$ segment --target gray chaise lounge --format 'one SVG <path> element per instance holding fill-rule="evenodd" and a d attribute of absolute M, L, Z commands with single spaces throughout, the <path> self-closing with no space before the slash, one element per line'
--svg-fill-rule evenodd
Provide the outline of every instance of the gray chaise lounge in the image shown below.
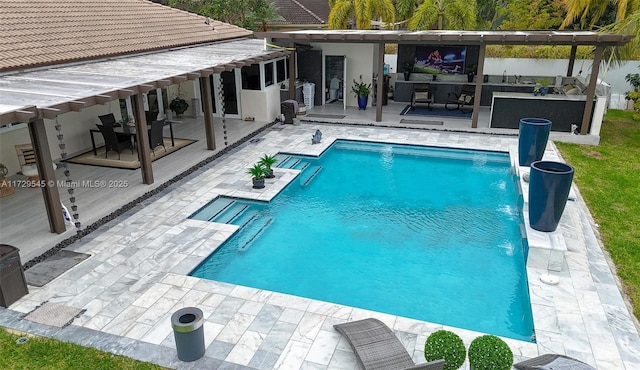
<path fill-rule="evenodd" d="M 367 319 L 334 325 L 335 329 L 347 338 L 355 354 L 359 364 L 364 370 L 388 370 L 411 369 L 442 370 L 444 365 L 444 360 L 438 360 L 427 363 L 416 365 L 407 351 L 400 341 L 389 327 L 377 319 L 370 318 Z"/>

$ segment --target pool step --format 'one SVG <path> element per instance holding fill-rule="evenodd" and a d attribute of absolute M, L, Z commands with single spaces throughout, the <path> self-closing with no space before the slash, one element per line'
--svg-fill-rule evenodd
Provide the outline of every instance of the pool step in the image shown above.
<path fill-rule="evenodd" d="M 239 226 L 241 228 L 245 226 L 254 220 L 254 218 L 255 218 L 259 216 L 259 212 L 256 210 L 247 209 L 240 214 L 236 217 L 230 222 L 231 224 Z"/>
<path fill-rule="evenodd" d="M 301 174 L 300 183 L 303 187 L 304 186 L 308 185 L 313 178 L 315 178 L 318 173 L 322 170 L 322 166 L 310 166 Z"/>
<path fill-rule="evenodd" d="M 294 156 L 288 156 L 288 157 L 278 164 L 277 167 L 281 168 L 290 169 L 294 167 L 296 165 L 302 160 Z"/>
<path fill-rule="evenodd" d="M 273 222 L 273 217 L 254 217 L 249 223 L 245 225 L 242 236 L 239 236 L 238 245 L 239 243 L 238 251 L 243 252 L 247 250 L 255 239 Z"/>
<path fill-rule="evenodd" d="M 213 221 L 219 214 L 223 212 L 229 207 L 236 203 L 233 199 L 219 197 L 212 202 L 201 209 L 195 214 L 190 218 L 204 221 Z"/>
<path fill-rule="evenodd" d="M 250 207 L 248 205 L 233 201 L 235 202 L 212 218 L 211 221 L 215 222 L 222 223 L 230 224 L 245 211 Z"/>

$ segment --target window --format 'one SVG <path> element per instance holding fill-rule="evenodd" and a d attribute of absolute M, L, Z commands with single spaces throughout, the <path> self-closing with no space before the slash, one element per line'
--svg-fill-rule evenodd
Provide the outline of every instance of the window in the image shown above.
<path fill-rule="evenodd" d="M 268 62 L 264 64 L 265 78 L 265 87 L 273 85 L 274 81 L 274 63 L 272 62 Z"/>
<path fill-rule="evenodd" d="M 287 77 L 287 59 L 285 58 L 277 61 L 277 82 L 279 83 L 284 81 Z"/>
<path fill-rule="evenodd" d="M 242 88 L 248 90 L 260 90 L 260 65 L 256 64 L 251 65 L 242 67 L 241 72 L 242 84 Z"/>

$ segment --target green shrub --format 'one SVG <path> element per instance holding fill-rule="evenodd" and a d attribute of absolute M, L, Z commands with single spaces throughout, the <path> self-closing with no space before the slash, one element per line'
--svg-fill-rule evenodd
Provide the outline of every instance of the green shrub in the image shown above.
<path fill-rule="evenodd" d="M 463 364 L 466 357 L 466 350 L 462 339 L 456 334 L 452 332 L 444 330 L 440 330 L 431 334 L 426 340 L 424 354 L 425 354 L 425 358 L 428 362 L 440 359 L 445 359 L 444 370 L 454 370 L 459 368 Z"/>
<path fill-rule="evenodd" d="M 492 335 L 484 335 L 474 339 L 470 345 L 468 355 L 471 368 L 475 370 L 510 370 L 513 363 L 513 353 L 505 342 L 501 339 Z"/>

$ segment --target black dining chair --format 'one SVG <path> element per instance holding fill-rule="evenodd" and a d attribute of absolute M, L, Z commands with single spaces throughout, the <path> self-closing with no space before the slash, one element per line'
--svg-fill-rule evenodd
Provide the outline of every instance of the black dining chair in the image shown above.
<path fill-rule="evenodd" d="M 117 127 L 119 126 L 116 121 L 115 117 L 113 113 L 109 113 L 107 114 L 98 116 L 102 124 L 108 126 Z"/>
<path fill-rule="evenodd" d="M 96 125 L 100 131 L 104 139 L 105 145 L 105 157 L 107 157 L 109 151 L 116 151 L 118 154 L 118 159 L 120 159 L 120 155 L 123 149 L 127 148 L 127 147 L 131 149 L 131 153 L 134 154 L 133 146 L 131 140 L 131 136 L 127 135 L 128 136 L 120 135 L 122 136 L 117 136 L 112 126 L 104 125 Z"/>
<path fill-rule="evenodd" d="M 166 148 L 164 144 L 163 132 L 164 124 L 164 119 L 159 121 L 155 121 L 151 122 L 151 126 L 149 132 L 149 145 L 152 152 L 155 157 L 155 148 L 159 146 L 163 147 L 166 153 Z"/>

